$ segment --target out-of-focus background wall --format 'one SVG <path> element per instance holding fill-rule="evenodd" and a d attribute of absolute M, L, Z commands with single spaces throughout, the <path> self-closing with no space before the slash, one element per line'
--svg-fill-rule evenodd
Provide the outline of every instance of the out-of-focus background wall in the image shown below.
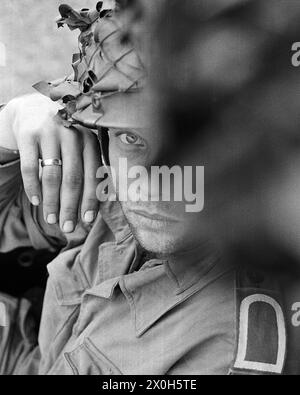
<path fill-rule="evenodd" d="M 58 7 L 61 3 L 66 3 L 75 8 L 92 8 L 96 6 L 97 0 L 1 0 L 0 27 L 0 103 L 5 102 L 17 95 L 32 92 L 31 86 L 38 81 L 56 79 L 72 72 L 71 65 L 72 54 L 76 52 L 78 31 L 72 32 L 67 28 L 58 29 L 54 20 L 59 16 Z"/>

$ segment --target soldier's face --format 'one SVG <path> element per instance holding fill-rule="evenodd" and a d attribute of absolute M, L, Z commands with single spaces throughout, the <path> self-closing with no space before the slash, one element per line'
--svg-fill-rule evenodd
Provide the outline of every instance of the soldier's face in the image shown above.
<path fill-rule="evenodd" d="M 153 167 L 160 168 L 164 165 L 167 171 L 174 166 L 180 167 L 184 175 L 184 163 L 176 164 L 176 150 L 171 152 L 169 148 L 171 144 L 169 139 L 161 131 L 133 130 L 125 130 L 109 129 L 109 150 L 110 164 L 116 174 L 116 190 L 121 202 L 122 208 L 134 235 L 141 245 L 147 250 L 161 255 L 183 252 L 192 248 L 196 248 L 204 239 L 201 217 L 202 213 L 201 198 L 203 191 L 198 189 L 198 208 L 186 198 L 189 194 L 182 190 L 182 199 L 176 199 L 173 193 L 174 189 L 175 178 L 171 176 L 169 186 L 166 180 L 159 184 L 153 174 Z M 139 174 L 138 179 L 130 179 L 124 182 L 124 166 L 127 162 L 128 171 L 132 174 Z M 182 188 L 191 188 L 193 183 L 201 182 L 201 178 L 195 181 L 196 173 L 193 173 L 194 179 L 188 179 L 185 186 L 182 178 Z M 166 198 L 170 187 L 170 199 Z M 120 158 L 123 162 L 120 169 Z M 132 195 L 138 188 L 138 193 Z"/>

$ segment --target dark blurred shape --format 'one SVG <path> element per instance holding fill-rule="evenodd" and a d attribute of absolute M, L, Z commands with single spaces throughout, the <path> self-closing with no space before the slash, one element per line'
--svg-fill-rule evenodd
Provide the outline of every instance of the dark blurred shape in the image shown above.
<path fill-rule="evenodd" d="M 39 288 L 43 290 L 45 289 L 48 276 L 47 265 L 49 263 L 55 258 L 55 254 L 45 251 L 38 251 L 26 248 L 20 248 L 8 254 L 0 254 L 0 292 L 3 292 L 15 297 L 21 297 L 33 288 Z"/>
<path fill-rule="evenodd" d="M 30 301 L 32 305 L 31 312 L 35 318 L 36 330 L 38 330 L 39 324 L 41 317 L 44 297 L 48 276 L 47 266 L 55 257 L 57 255 L 46 251 L 37 251 L 31 248 L 21 248 L 6 254 L 0 254 L 0 292 L 4 293 L 17 298 L 24 298 Z"/>
<path fill-rule="evenodd" d="M 270 240 L 270 245 L 281 248 L 280 244 L 299 254 L 300 225 L 299 204 L 291 205 L 296 199 L 294 194 L 300 190 L 300 184 L 294 185 L 300 148 L 300 71 L 291 64 L 291 48 L 293 43 L 300 40 L 300 2 L 289 0 L 188 0 L 154 0 L 149 13 L 149 1 L 139 0 L 148 16 L 147 33 L 151 40 L 151 84 L 156 93 L 156 112 L 160 126 L 177 148 L 177 158 L 184 158 L 184 163 L 190 162 L 206 167 L 206 207 L 203 216 L 203 229 L 226 244 L 247 243 L 254 249 L 259 240 Z"/>

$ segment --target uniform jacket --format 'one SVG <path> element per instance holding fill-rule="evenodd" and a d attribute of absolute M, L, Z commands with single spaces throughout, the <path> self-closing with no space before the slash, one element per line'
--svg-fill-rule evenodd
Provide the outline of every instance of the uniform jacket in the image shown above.
<path fill-rule="evenodd" d="M 31 206 L 23 191 L 18 158 L 13 158 L 11 153 L 0 150 L 0 187 L 0 251 L 5 252 L 22 245 L 62 251 L 48 267 L 49 276 L 39 334 L 35 334 L 30 304 L 26 299 L 18 300 L 0 293 L 0 313 L 5 311 L 5 319 L 0 320 L 0 374 L 83 375 L 93 374 L 100 375 L 138 374 L 153 375 L 194 374 L 300 374 L 299 354 L 300 343 L 298 339 L 300 330 L 298 281 L 275 279 L 270 275 L 241 270 L 202 248 L 187 259 L 184 255 L 173 261 L 163 261 L 147 258 L 135 242 L 118 203 L 113 202 L 102 205 L 97 221 L 91 229 L 79 225 L 75 233 L 67 238 L 61 234 L 60 230 L 45 223 L 39 210 Z"/>

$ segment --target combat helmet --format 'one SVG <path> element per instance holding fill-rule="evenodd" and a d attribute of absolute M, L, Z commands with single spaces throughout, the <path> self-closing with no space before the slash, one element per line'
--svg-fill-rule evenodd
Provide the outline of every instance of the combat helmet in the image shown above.
<path fill-rule="evenodd" d="M 64 110 L 59 112 L 66 126 L 72 126 L 78 124 L 85 126 L 91 129 L 112 128 L 134 128 L 146 126 L 147 99 L 144 91 L 146 80 L 146 71 L 145 66 L 138 53 L 128 36 L 128 32 L 124 26 L 115 0 L 108 0 L 98 3 L 95 10 L 84 9 L 76 10 L 65 4 L 59 7 L 60 17 L 57 21 L 58 27 L 66 25 L 72 30 L 79 29 L 79 52 L 73 55 L 72 65 L 74 74 L 61 80 L 48 83 L 43 82 L 36 84 L 35 88 L 55 101 L 61 100 L 64 104 Z"/>

